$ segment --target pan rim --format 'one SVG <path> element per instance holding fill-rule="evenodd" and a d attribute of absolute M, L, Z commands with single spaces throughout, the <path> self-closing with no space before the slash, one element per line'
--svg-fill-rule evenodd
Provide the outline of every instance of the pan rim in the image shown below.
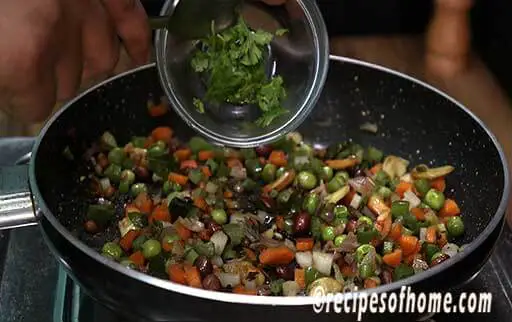
<path fill-rule="evenodd" d="M 287 306 L 295 306 L 312 305 L 318 301 L 315 297 L 280 297 L 243 295 L 239 294 L 214 292 L 182 285 L 145 274 L 137 271 L 131 270 L 103 256 L 72 235 L 58 220 L 49 209 L 42 197 L 36 181 L 35 167 L 38 157 L 38 149 L 48 131 L 56 120 L 83 97 L 93 92 L 107 84 L 140 71 L 157 67 L 154 62 L 125 72 L 108 79 L 86 90 L 65 104 L 62 109 L 53 115 L 45 125 L 36 139 L 32 152 L 33 157 L 29 165 L 29 182 L 30 188 L 36 200 L 36 207 L 60 234 L 68 241 L 89 257 L 115 271 L 146 284 L 165 290 L 213 301 L 232 303 L 256 305 Z M 482 244 L 485 240 L 498 226 L 504 218 L 509 198 L 510 188 L 508 164 L 501 145 L 495 136 L 477 116 L 462 104 L 444 92 L 428 84 L 413 77 L 383 66 L 355 59 L 340 56 L 330 55 L 329 60 L 340 63 L 347 63 L 373 69 L 400 77 L 432 91 L 448 100 L 470 116 L 485 132 L 490 138 L 498 152 L 502 165 L 504 185 L 498 208 L 489 223 L 479 235 L 466 247 L 466 251 L 459 254 L 450 260 L 440 264 L 426 271 L 397 282 L 382 285 L 370 291 L 376 293 L 391 292 L 429 278 L 440 273 L 448 267 L 462 260 Z M 344 300 L 349 300 L 365 290 L 341 294 Z"/>

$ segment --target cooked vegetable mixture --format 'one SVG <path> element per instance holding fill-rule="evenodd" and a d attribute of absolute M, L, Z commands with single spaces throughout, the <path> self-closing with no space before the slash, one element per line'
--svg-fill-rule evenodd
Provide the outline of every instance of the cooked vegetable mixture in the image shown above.
<path fill-rule="evenodd" d="M 120 146 L 113 135 L 107 132 L 99 139 L 100 150 L 90 158 L 95 172 L 90 174 L 97 202 L 88 206 L 85 228 L 90 234 L 101 234 L 104 228 L 118 224 L 119 236 L 103 245 L 102 254 L 130 268 L 192 287 L 245 294 L 287 296 L 310 294 L 320 288 L 327 292 L 340 292 L 375 287 L 411 276 L 449 259 L 462 249 L 450 241 L 464 234 L 464 225 L 457 202 L 444 194 L 446 188 L 445 177 L 455 169 L 451 166 L 431 168 L 421 165 L 411 168 L 405 159 L 384 153 L 374 147 L 363 147 L 354 143 L 335 144 L 323 150 L 316 150 L 302 141 L 301 136 L 294 132 L 271 146 L 239 150 L 216 148 L 197 136 L 184 143 L 175 138 L 170 127 L 157 127 L 146 137 L 137 137 Z M 121 212 L 117 206 L 120 200 L 124 200 Z"/>
<path fill-rule="evenodd" d="M 256 120 L 256 124 L 261 127 L 267 127 L 278 117 L 287 113 L 286 109 L 282 108 L 281 103 L 286 96 L 283 77 L 275 75 L 267 77 L 266 65 L 268 56 L 267 49 L 273 38 L 273 34 L 260 30 L 252 31 L 240 16 L 237 24 L 218 34 L 214 33 L 209 37 L 200 41 L 197 49 L 191 61 L 191 65 L 194 71 L 205 76 L 207 89 L 205 101 L 215 104 L 227 102 L 233 104 L 257 104 L 263 114 Z M 204 113 L 204 102 L 196 97 L 193 102 L 199 112 Z M 279 36 L 284 34 L 287 30 L 277 30 L 275 35 Z"/>

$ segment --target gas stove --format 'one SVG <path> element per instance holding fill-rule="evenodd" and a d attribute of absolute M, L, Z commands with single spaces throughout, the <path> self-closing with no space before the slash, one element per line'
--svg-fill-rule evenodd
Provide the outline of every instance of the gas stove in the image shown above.
<path fill-rule="evenodd" d="M 115 312 L 111 311 L 82 292 L 79 286 L 69 277 L 52 256 L 43 240 L 38 227 L 32 226 L 9 231 L 0 231 L 0 321 L 5 322 L 111 322 L 127 321 Z M 432 316 L 429 320 L 434 322 L 450 321 L 481 322 L 482 320 L 509 321 L 512 314 L 512 246 L 512 230 L 506 228 L 492 256 L 481 272 L 474 279 L 451 291 L 455 298 L 462 292 L 477 292 L 484 291 L 491 292 L 493 296 L 492 310 L 489 315 L 476 314 L 472 315 L 463 314 L 439 315 Z M 12 165 L 31 150 L 33 138 L 9 138 L 0 140 L 0 166 Z M 168 321 L 186 321 L 182 317 L 174 319 Z"/>

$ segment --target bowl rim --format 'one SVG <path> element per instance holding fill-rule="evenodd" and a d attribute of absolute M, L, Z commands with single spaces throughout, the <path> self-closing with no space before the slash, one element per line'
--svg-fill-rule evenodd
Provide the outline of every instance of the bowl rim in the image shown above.
<path fill-rule="evenodd" d="M 97 262 L 117 272 L 133 279 L 160 289 L 175 292 L 185 296 L 192 296 L 213 301 L 254 305 L 289 306 L 297 306 L 312 305 L 318 302 L 318 298 L 309 296 L 285 297 L 244 295 L 232 293 L 216 292 L 182 285 L 129 269 L 103 256 L 74 236 L 65 228 L 53 214 L 43 199 L 36 180 L 36 165 L 39 157 L 38 150 L 48 131 L 65 111 L 77 105 L 81 98 L 96 91 L 104 86 L 104 85 L 144 70 L 155 68 L 155 64 L 151 63 L 123 73 L 106 80 L 90 88 L 71 100 L 61 109 L 50 118 L 38 136 L 32 150 L 32 158 L 29 165 L 29 185 L 35 199 L 37 212 L 42 214 L 63 237 L 82 252 Z M 371 290 L 372 293 L 392 292 L 409 285 L 422 281 L 442 272 L 450 266 L 462 261 L 476 249 L 481 246 L 490 234 L 496 230 L 503 221 L 509 198 L 510 188 L 510 181 L 507 161 L 502 148 L 495 136 L 478 117 L 459 102 L 442 91 L 422 81 L 386 67 L 354 59 L 330 55 L 330 62 L 352 64 L 368 68 L 397 76 L 428 89 L 449 101 L 471 117 L 485 132 L 493 143 L 500 157 L 503 174 L 503 190 L 497 210 L 484 230 L 466 247 L 466 251 L 459 253 L 451 259 L 423 272 L 393 283 L 382 285 Z M 340 294 L 342 300 L 349 300 L 366 291 L 360 290 L 355 292 Z"/>
<path fill-rule="evenodd" d="M 281 125 L 272 131 L 257 136 L 243 137 L 230 137 L 219 133 L 202 125 L 199 121 L 195 120 L 178 98 L 177 94 L 171 89 L 173 82 L 167 67 L 167 62 L 164 58 L 168 47 L 163 44 L 167 43 L 169 32 L 163 28 L 156 31 L 154 44 L 155 44 L 156 59 L 159 76 L 162 87 L 172 106 L 175 111 L 187 125 L 216 144 L 230 146 L 240 148 L 252 148 L 261 145 L 267 144 L 277 139 L 283 135 L 298 128 L 311 112 L 315 106 L 320 96 L 327 77 L 329 65 L 329 39 L 326 26 L 319 8 L 315 1 L 301 0 L 295 0 L 300 6 L 310 27 L 315 50 L 314 53 L 314 66 L 311 72 L 313 79 L 310 86 L 307 87 L 305 98 L 301 103 L 294 115 Z M 161 15 L 171 15 L 180 0 L 167 0 L 161 10 Z"/>

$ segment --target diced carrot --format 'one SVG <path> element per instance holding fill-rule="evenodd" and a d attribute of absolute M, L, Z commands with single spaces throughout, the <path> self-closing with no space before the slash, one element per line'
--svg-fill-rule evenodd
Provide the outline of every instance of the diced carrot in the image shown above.
<path fill-rule="evenodd" d="M 425 219 L 425 213 L 424 209 L 420 208 L 412 208 L 411 211 L 411 213 L 415 216 L 417 220 L 422 221 L 426 220 Z"/>
<path fill-rule="evenodd" d="M 173 134 L 173 130 L 169 127 L 163 126 L 155 128 L 152 132 L 151 137 L 156 141 L 161 141 L 165 142 L 169 144 L 171 141 Z"/>
<path fill-rule="evenodd" d="M 297 238 L 296 241 L 296 247 L 297 251 L 308 251 L 312 249 L 314 245 L 314 241 L 313 238 Z"/>
<path fill-rule="evenodd" d="M 207 166 L 205 166 L 201 168 L 201 172 L 202 172 L 204 176 L 209 177 L 213 176 L 212 175 L 210 168 Z"/>
<path fill-rule="evenodd" d="M 388 254 L 385 254 L 382 258 L 383 262 L 388 265 L 392 267 L 396 267 L 399 266 L 402 260 L 402 251 L 401 249 L 397 249 L 392 252 Z"/>
<path fill-rule="evenodd" d="M 446 182 L 444 177 L 439 177 L 441 178 L 437 178 L 431 181 L 431 187 L 441 192 L 444 192 L 446 188 Z"/>
<path fill-rule="evenodd" d="M 241 161 L 237 158 L 228 158 L 226 162 L 226 163 L 229 168 L 242 167 L 243 167 L 243 165 Z"/>
<path fill-rule="evenodd" d="M 403 197 L 405 192 L 409 190 L 412 190 L 413 186 L 411 183 L 403 181 L 401 181 L 396 187 L 395 192 L 401 197 Z"/>
<path fill-rule="evenodd" d="M 137 213 L 141 211 L 133 204 L 129 203 L 127 204 L 126 205 L 124 211 L 126 217 L 130 213 L 136 212 Z"/>
<path fill-rule="evenodd" d="M 436 243 L 437 235 L 437 231 L 436 226 L 432 226 L 428 227 L 426 232 L 425 241 L 429 243 L 434 244 Z"/>
<path fill-rule="evenodd" d="M 211 150 L 205 150 L 203 151 L 199 151 L 198 154 L 198 159 L 201 161 L 206 161 L 210 159 L 213 159 L 215 155 L 215 152 Z"/>
<path fill-rule="evenodd" d="M 379 164 L 375 164 L 370 170 L 370 172 L 374 175 L 378 173 L 378 172 L 382 170 L 382 165 L 383 167 L 382 163 L 377 163 Z"/>
<path fill-rule="evenodd" d="M 443 247 L 448 243 L 447 237 L 446 233 L 440 233 L 439 236 L 438 241 L 437 239 L 438 246 L 442 248 Z"/>
<path fill-rule="evenodd" d="M 281 166 L 285 166 L 287 165 L 287 161 L 285 152 L 281 150 L 273 150 L 269 156 L 269 159 L 268 159 L 270 163 L 280 167 Z"/>
<path fill-rule="evenodd" d="M 351 188 L 349 192 L 347 194 L 343 199 L 343 204 L 347 206 L 349 206 L 356 193 L 356 191 Z"/>
<path fill-rule="evenodd" d="M 415 252 L 418 242 L 418 238 L 414 236 L 404 235 L 402 235 L 399 240 L 399 244 L 404 256 L 407 256 Z"/>
<path fill-rule="evenodd" d="M 460 214 L 460 209 L 457 203 L 452 199 L 446 199 L 444 204 L 442 208 L 440 210 L 438 214 L 441 217 L 447 217 L 456 216 Z"/>
<path fill-rule="evenodd" d="M 355 266 L 349 265 L 345 265 L 341 267 L 340 266 L 340 271 L 343 276 L 348 277 L 352 277 L 356 276 L 357 272 L 355 268 Z"/>
<path fill-rule="evenodd" d="M 279 230 L 283 230 L 284 228 L 284 217 L 280 215 L 276 216 L 276 226 Z"/>
<path fill-rule="evenodd" d="M 224 198 L 228 198 L 229 199 L 233 197 L 233 192 L 232 192 L 229 190 L 225 190 L 223 194 Z"/>
<path fill-rule="evenodd" d="M 139 267 L 144 265 L 145 261 L 145 257 L 143 255 L 142 251 L 136 251 L 129 256 L 129 258 L 135 265 L 139 266 Z"/>
<path fill-rule="evenodd" d="M 198 197 L 193 200 L 194 205 L 198 208 L 204 211 L 207 211 L 208 209 L 208 205 L 203 197 Z"/>
<path fill-rule="evenodd" d="M 306 285 L 305 278 L 305 269 L 301 268 L 296 268 L 294 272 L 294 281 L 298 284 L 301 289 L 304 289 Z"/>
<path fill-rule="evenodd" d="M 155 207 L 149 219 L 150 224 L 151 223 L 155 220 L 159 221 L 170 222 L 171 220 L 171 216 L 168 208 L 166 202 Z"/>
<path fill-rule="evenodd" d="M 288 264 L 294 259 L 294 255 L 293 251 L 288 248 L 289 247 L 281 246 L 279 247 L 267 248 L 262 251 L 259 256 L 260 263 L 267 265 L 283 265 Z"/>
<path fill-rule="evenodd" d="M 392 223 L 392 227 L 388 236 L 391 240 L 398 241 L 400 238 L 402 234 L 402 230 L 403 228 L 401 223 L 394 223 L 393 225 Z"/>
<path fill-rule="evenodd" d="M 134 240 L 140 235 L 140 230 L 130 230 L 120 239 L 119 243 L 122 249 L 126 252 L 127 252 L 132 249 L 132 245 Z"/>
<path fill-rule="evenodd" d="M 233 288 L 233 293 L 239 294 L 252 295 L 257 295 L 257 290 L 255 289 L 248 289 L 241 285 L 238 285 Z"/>
<path fill-rule="evenodd" d="M 326 165 L 336 170 L 342 170 L 347 169 L 353 167 L 359 163 L 359 160 L 356 158 L 350 157 L 352 158 L 341 159 L 331 160 L 327 160 L 325 161 Z"/>
<path fill-rule="evenodd" d="M 186 241 L 187 240 L 192 236 L 192 232 L 187 228 L 180 223 L 178 222 L 176 222 L 174 226 L 175 230 L 182 240 Z"/>
<path fill-rule="evenodd" d="M 376 280 L 372 278 L 368 278 L 364 280 L 364 288 L 367 289 L 376 288 L 378 286 Z"/>
<path fill-rule="evenodd" d="M 186 185 L 188 181 L 188 177 L 184 175 L 182 175 L 178 173 L 171 172 L 168 177 L 168 180 L 172 182 L 176 183 L 182 186 Z"/>
<path fill-rule="evenodd" d="M 182 148 L 184 149 L 180 149 L 174 152 L 174 156 L 180 161 L 183 161 L 189 159 L 192 154 L 192 151 L 188 148 Z"/>
<path fill-rule="evenodd" d="M 150 116 L 155 117 L 157 117 L 165 115 L 168 111 L 168 109 L 166 105 L 162 103 L 156 105 L 155 106 L 153 102 L 149 101 L 147 105 L 148 111 Z"/>
<path fill-rule="evenodd" d="M 197 267 L 192 265 L 185 265 L 184 268 L 185 274 L 185 278 L 186 282 L 189 286 L 198 288 L 202 288 L 202 283 L 200 273 Z"/>
<path fill-rule="evenodd" d="M 249 248 L 245 247 L 244 250 L 245 254 L 248 259 L 252 261 L 256 261 L 257 259 L 257 257 L 254 251 Z"/>
<path fill-rule="evenodd" d="M 139 209 L 141 213 L 149 214 L 152 212 L 153 204 L 151 199 L 147 193 L 146 192 L 142 192 L 137 195 L 137 196 L 134 201 L 135 206 Z"/>
<path fill-rule="evenodd" d="M 182 265 L 178 264 L 170 264 L 168 268 L 169 279 L 174 282 L 185 285 L 187 284 L 186 275 Z"/>
<path fill-rule="evenodd" d="M 166 252 L 171 252 L 173 248 L 174 244 L 174 242 L 168 242 L 164 240 L 163 239 L 161 243 L 162 249 Z"/>
<path fill-rule="evenodd" d="M 197 161 L 193 160 L 185 160 L 180 163 L 180 170 L 189 169 L 194 169 L 198 167 Z"/>

